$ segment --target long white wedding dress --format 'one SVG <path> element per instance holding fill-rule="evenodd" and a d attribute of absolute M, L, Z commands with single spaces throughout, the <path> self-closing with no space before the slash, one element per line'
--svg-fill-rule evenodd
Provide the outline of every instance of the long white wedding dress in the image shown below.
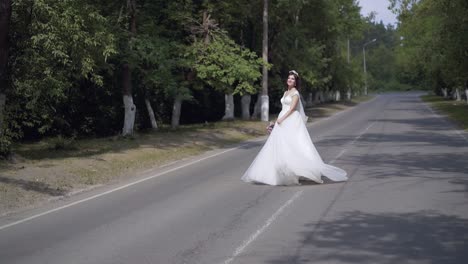
<path fill-rule="evenodd" d="M 348 180 L 346 171 L 324 163 L 316 149 L 311 139 L 305 124 L 307 118 L 304 113 L 303 107 L 300 98 L 296 110 L 279 125 L 276 123 L 270 135 L 265 144 L 243 176 L 241 180 L 248 182 L 261 183 L 271 185 L 294 185 L 299 184 L 299 178 L 306 178 L 318 183 L 323 183 L 322 176 L 326 177 L 333 181 L 344 181 Z M 281 98 L 282 108 L 278 118 L 282 117 L 290 108 L 293 96 L 300 96 L 297 90 L 290 94 Z"/>

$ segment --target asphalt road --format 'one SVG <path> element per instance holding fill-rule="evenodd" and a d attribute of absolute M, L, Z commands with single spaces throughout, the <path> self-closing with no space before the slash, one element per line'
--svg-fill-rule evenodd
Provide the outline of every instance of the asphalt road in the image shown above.
<path fill-rule="evenodd" d="M 135 263 L 198 263 L 202 264 L 231 263 L 257 264 L 302 263 L 353 263 L 357 264 L 396 263 L 468 263 L 468 138 L 445 119 L 435 114 L 419 98 L 419 93 L 396 93 L 381 95 L 371 101 L 310 126 L 311 136 L 324 160 L 346 170 L 351 178 L 348 182 L 317 184 L 305 182 L 300 186 L 276 187 L 242 183 L 240 178 L 263 144 L 263 140 L 252 141 L 233 148 L 214 151 L 152 171 L 138 177 L 137 181 L 104 187 L 33 210 L 0 219 L 0 263 L 100 264 Z"/>

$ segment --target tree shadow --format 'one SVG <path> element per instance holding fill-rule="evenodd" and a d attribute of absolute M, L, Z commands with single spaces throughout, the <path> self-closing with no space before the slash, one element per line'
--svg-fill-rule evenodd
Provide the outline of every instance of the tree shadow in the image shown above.
<path fill-rule="evenodd" d="M 442 146 L 451 147 L 464 148 L 468 147 L 467 142 L 461 137 L 455 135 L 451 136 L 441 134 L 437 133 L 425 132 L 413 132 L 409 133 L 393 134 L 388 134 L 368 133 L 364 135 L 359 139 L 358 143 L 394 143 L 394 145 L 401 145 L 408 146 L 413 145 L 417 146 L 422 147 L 421 143 L 424 143 L 424 146 Z"/>
<path fill-rule="evenodd" d="M 423 130 L 428 131 L 426 130 L 435 131 L 446 131 L 452 129 L 452 128 L 447 126 L 447 123 L 442 121 L 440 118 L 434 117 L 427 117 L 423 118 L 403 118 L 381 119 L 373 119 L 369 121 L 372 121 L 386 123 L 403 124 L 411 126 L 418 130 Z M 446 120 L 449 122 L 451 121 Z M 410 110 L 413 111 L 415 110 Z"/>
<path fill-rule="evenodd" d="M 370 144 L 376 144 L 384 143 L 389 146 L 403 146 L 407 147 L 414 146 L 420 148 L 427 146 L 440 146 L 462 148 L 467 148 L 468 144 L 463 138 L 456 135 L 451 136 L 430 132 L 410 132 L 406 133 L 402 132 L 397 134 L 377 133 L 367 133 L 361 136 L 354 144 L 358 146 L 362 146 Z M 345 145 L 355 140 L 356 136 L 339 136 L 335 137 L 324 137 L 316 144 L 324 147 L 340 145 Z"/>
<path fill-rule="evenodd" d="M 422 211 L 411 213 L 383 213 L 375 214 L 358 211 L 342 213 L 335 219 L 322 221 L 318 224 L 307 224 L 304 231 L 300 233 L 300 244 L 295 253 L 269 260 L 265 263 L 277 264 L 310 263 L 367 263 L 371 264 L 378 263 L 426 263 L 459 264 L 468 263 L 468 220 L 457 216 L 440 214 L 433 211 Z"/>
<path fill-rule="evenodd" d="M 46 194 L 52 196 L 61 196 L 65 195 L 68 191 L 64 189 L 60 188 L 51 188 L 50 185 L 46 184 L 47 183 L 39 182 L 29 181 L 21 179 L 16 179 L 8 178 L 0 176 L 0 183 L 8 184 L 17 186 L 27 191 L 34 191 L 40 193 Z"/>
<path fill-rule="evenodd" d="M 207 150 L 227 146 L 240 142 L 236 139 L 229 140 L 215 129 L 209 132 L 204 131 L 212 125 L 201 125 L 198 127 L 182 127 L 176 130 L 166 129 L 161 129 L 155 132 L 141 133 L 134 137 L 129 137 L 125 138 L 116 136 L 116 137 L 90 139 L 80 140 L 74 143 L 71 149 L 53 149 L 47 145 L 48 143 L 32 145 L 34 146 L 16 149 L 15 152 L 21 156 L 33 161 L 49 159 L 78 158 L 88 158 L 97 155 L 109 153 L 122 153 L 128 150 L 137 149 L 155 149 L 164 150 L 181 147 L 192 147 L 196 146 L 197 142 L 205 142 L 207 146 Z M 231 128 L 238 132 L 255 136 L 261 136 L 265 134 L 261 134 L 254 129 L 234 126 Z"/>
<path fill-rule="evenodd" d="M 376 154 L 368 155 L 364 158 L 360 155 L 352 155 L 343 157 L 342 162 L 348 164 L 354 164 L 358 166 L 361 164 L 371 164 L 367 170 L 359 172 L 362 176 L 368 179 L 392 179 L 407 178 L 420 179 L 424 181 L 447 181 L 457 187 L 461 186 L 463 189 L 455 189 L 450 192 L 461 192 L 468 193 L 468 176 L 466 173 L 468 170 L 467 155 L 460 155 L 460 153 L 431 153 L 407 152 L 396 155 L 387 153 L 381 154 Z"/>

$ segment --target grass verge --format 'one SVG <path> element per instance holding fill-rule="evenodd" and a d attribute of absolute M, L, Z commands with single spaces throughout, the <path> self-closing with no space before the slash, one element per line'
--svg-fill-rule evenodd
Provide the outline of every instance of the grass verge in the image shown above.
<path fill-rule="evenodd" d="M 175 130 L 168 128 L 163 128 L 155 132 L 139 133 L 132 137 L 124 138 L 117 136 L 105 138 L 76 140 L 61 138 L 45 139 L 39 142 L 18 144 L 14 148 L 14 161 L 0 161 L 0 216 L 22 209 L 33 207 L 45 202 L 102 185 L 133 177 L 145 170 L 152 169 L 179 160 L 203 153 L 207 151 L 235 144 L 250 139 L 265 135 L 266 122 L 257 121 L 246 121 L 236 120 L 229 122 L 220 122 L 204 124 L 184 125 Z M 373 97 L 358 97 L 348 102 L 331 103 L 318 105 L 305 109 L 310 121 L 313 122 L 329 116 L 337 112 L 347 109 Z M 275 120 L 277 115 L 272 115 L 270 119 Z"/>
<path fill-rule="evenodd" d="M 464 101 L 459 101 L 447 100 L 442 97 L 434 95 L 425 95 L 421 97 L 424 101 L 429 103 L 434 109 L 436 109 L 438 113 L 445 115 L 453 121 L 463 129 L 468 131 L 468 104 Z"/>

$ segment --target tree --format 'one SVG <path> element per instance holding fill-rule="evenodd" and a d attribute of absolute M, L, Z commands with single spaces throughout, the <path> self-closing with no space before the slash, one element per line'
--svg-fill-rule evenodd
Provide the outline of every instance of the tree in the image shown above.
<path fill-rule="evenodd" d="M 457 95 L 468 77 L 468 33 L 468 22 L 465 17 L 468 10 L 468 3 L 463 0 L 423 0 L 419 1 L 411 0 L 392 0 L 391 5 L 394 12 L 398 15 L 399 23 L 399 33 L 402 37 L 401 44 L 397 47 L 399 65 L 403 70 L 402 77 L 413 83 L 423 86 L 432 87 L 435 92 L 439 93 L 447 88 Z"/>
<path fill-rule="evenodd" d="M 122 131 L 122 135 L 125 136 L 133 134 L 133 131 L 135 119 L 136 107 L 133 102 L 132 87 L 132 74 L 130 65 L 128 62 L 124 62 L 122 66 L 122 90 L 124 107 L 125 111 L 124 118 L 124 125 Z M 129 42 L 136 36 L 137 31 L 136 27 L 137 11 L 136 0 L 127 0 L 127 9 L 129 20 L 128 24 L 129 32 Z"/>
<path fill-rule="evenodd" d="M 196 35 L 201 35 L 201 42 L 195 38 L 191 50 L 191 56 L 194 62 L 192 68 L 196 71 L 197 77 L 203 80 L 210 86 L 219 91 L 225 92 L 225 114 L 223 119 L 230 120 L 234 118 L 234 104 L 233 95 L 238 94 L 242 95 L 255 93 L 257 89 L 252 85 L 260 76 L 258 69 L 263 65 L 262 61 L 251 51 L 238 45 L 232 40 L 228 36 L 226 32 L 221 30 L 215 20 L 211 19 L 209 15 L 204 11 L 202 27 L 193 27 L 192 32 Z M 246 112 L 244 107 L 244 113 Z"/>
<path fill-rule="evenodd" d="M 11 0 L 0 0 L 0 154 L 5 154 L 9 149 L 9 139 L 5 138 L 4 129 L 4 113 L 6 98 L 6 89 L 9 85 L 8 80 L 8 75 L 7 71 L 8 67 L 8 61 L 9 41 L 8 37 L 9 33 L 10 21 L 11 16 L 12 4 Z"/>
<path fill-rule="evenodd" d="M 269 121 L 269 108 L 268 85 L 268 66 L 267 68 L 268 60 L 268 0 L 264 0 L 263 15 L 263 30 L 262 53 L 262 57 L 264 64 L 262 70 L 262 84 L 261 107 L 261 121 Z"/>
<path fill-rule="evenodd" d="M 258 102 L 267 95 L 268 99 L 263 105 L 263 119 L 267 120 L 268 112 L 278 110 L 278 100 L 284 89 L 284 76 L 291 68 L 299 71 L 303 80 L 302 93 L 309 93 L 309 99 L 333 92 L 340 92 L 351 82 L 355 88 L 359 80 L 355 73 L 355 60 L 351 57 L 349 65 L 345 62 L 345 43 L 348 36 L 354 44 L 360 31 L 358 14 L 354 0 L 336 0 L 218 1 L 214 0 L 186 1 L 89 0 L 77 1 L 18 0 L 12 1 L 8 63 L 10 71 L 4 77 L 9 81 L 5 94 L 8 99 L 5 104 L 5 126 L 14 138 L 36 139 L 56 135 L 71 136 L 108 135 L 117 133 L 130 134 L 136 129 L 157 128 L 159 121 L 167 122 L 176 127 L 182 122 L 200 122 L 222 118 L 231 119 L 234 115 L 234 95 L 242 96 L 242 118 L 250 118 L 250 95 L 259 93 Z M 224 107 L 215 98 L 221 99 L 223 93 L 225 100 Z M 440 76 L 446 80 L 446 72 L 440 71 Z M 6 50 L 3 39 L 0 46 L 2 51 Z M 183 101 L 191 106 L 182 108 Z M 137 112 L 135 108 L 147 110 Z"/>
<path fill-rule="evenodd" d="M 215 89 L 225 93 L 226 106 L 226 110 L 224 119 L 234 119 L 234 107 L 232 97 L 235 93 L 242 95 L 255 93 L 257 90 L 253 84 L 260 76 L 259 68 L 263 65 L 263 61 L 256 56 L 253 52 L 241 47 L 227 37 L 225 33 L 221 32 L 213 38 L 213 40 L 208 44 L 197 42 L 193 45 L 192 54 L 194 58 L 194 63 L 193 67 L 197 73 L 197 77 L 203 80 L 209 85 Z"/>
<path fill-rule="evenodd" d="M 108 32 L 107 19 L 101 15 L 94 6 L 70 0 L 59 1 L 29 0 L 18 0 L 13 3 L 12 17 L 11 46 L 12 52 L 10 56 L 12 89 L 8 92 L 9 99 L 7 103 L 8 122 L 13 134 L 19 139 L 25 130 L 31 135 L 44 135 L 48 133 L 61 133 L 70 128 L 72 120 L 65 117 L 65 113 L 69 110 L 71 95 L 85 86 L 100 87 L 104 86 L 103 71 L 108 69 L 107 60 L 116 52 L 114 35 Z"/>

